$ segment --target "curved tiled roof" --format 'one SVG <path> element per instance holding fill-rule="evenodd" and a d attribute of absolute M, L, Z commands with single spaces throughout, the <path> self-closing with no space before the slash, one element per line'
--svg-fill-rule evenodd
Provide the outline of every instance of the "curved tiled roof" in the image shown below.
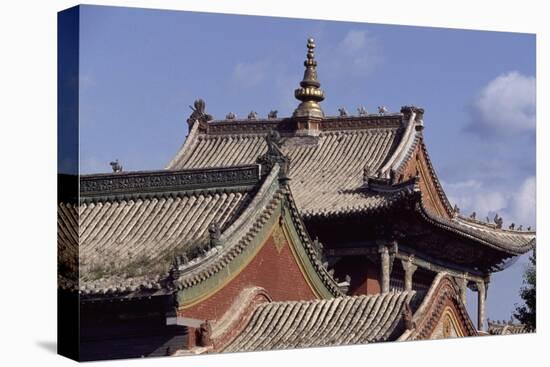
<path fill-rule="evenodd" d="M 394 187 L 391 176 L 400 173 L 411 159 L 413 153 L 419 144 L 426 158 L 431 181 L 450 218 L 445 218 L 425 210 L 420 214 L 431 224 L 477 241 L 496 249 L 515 255 L 522 254 L 535 246 L 535 232 L 506 230 L 482 223 L 475 223 L 456 215 L 450 205 L 433 167 L 425 145 L 422 141 L 423 109 L 404 106 L 401 113 L 381 116 L 373 115 L 359 117 L 325 118 L 320 122 L 318 136 L 301 136 L 288 128 L 292 123 L 290 119 L 242 121 L 211 121 L 205 130 L 199 131 L 197 125 L 193 127 L 186 142 L 168 166 L 169 169 L 211 167 L 253 163 L 267 150 L 266 135 L 271 129 L 279 129 L 283 137 L 282 152 L 290 158 L 290 186 L 302 218 L 327 217 L 343 214 L 362 213 L 389 207 L 402 198 L 404 193 Z M 387 181 L 382 189 L 366 189 L 365 176 L 374 181 Z"/>
<path fill-rule="evenodd" d="M 62 202 L 58 204 L 57 213 L 57 239 L 58 249 L 57 253 L 58 259 L 58 287 L 62 289 L 76 289 L 78 284 L 79 264 L 78 215 L 78 205 L 71 203 L 64 203 Z"/>
<path fill-rule="evenodd" d="M 288 119 L 257 121 L 209 122 L 207 131 L 199 131 L 195 124 L 184 146 L 169 165 L 169 169 L 221 166 L 252 163 L 267 150 L 266 135 L 271 129 L 279 129 L 283 137 L 282 150 L 290 159 L 290 186 L 301 215 L 305 219 L 345 214 L 362 213 L 389 207 L 402 200 L 404 193 L 391 180 L 392 171 L 399 175 L 419 144 L 427 160 L 430 177 L 440 198 L 451 218 L 443 218 L 424 209 L 420 213 L 430 224 L 513 255 L 521 254 L 534 247 L 535 232 L 503 230 L 484 223 L 474 223 L 455 214 L 449 203 L 436 175 L 421 137 L 422 121 L 413 111 L 421 111 L 413 107 L 403 107 L 405 113 L 386 116 L 327 118 L 321 122 L 318 136 L 300 136 L 287 129 Z M 383 186 L 377 188 L 375 183 L 370 190 L 370 181 L 381 181 Z M 365 174 L 369 180 L 369 189 L 365 189 Z"/>
<path fill-rule="evenodd" d="M 460 216 L 456 216 L 450 219 L 443 218 L 434 214 L 427 208 L 420 204 L 418 209 L 424 219 L 435 226 L 455 233 L 459 235 L 482 243 L 487 246 L 506 252 L 512 255 L 521 255 L 534 248 L 536 239 L 536 233 L 529 231 L 509 230 L 500 228 L 484 223 L 464 218 Z"/>
<path fill-rule="evenodd" d="M 156 283 L 161 275 L 165 274 L 172 260 L 174 252 L 183 249 L 205 235 L 210 222 L 218 222 L 222 226 L 235 216 L 239 209 L 249 198 L 249 192 L 211 192 L 174 197 L 127 200 L 82 204 L 79 209 L 80 221 L 76 215 L 76 211 L 69 211 L 69 206 L 61 202 L 58 220 L 59 232 L 74 235 L 73 225 L 77 220 L 80 224 L 80 277 L 82 290 L 96 290 L 123 287 L 133 291 L 143 283 Z M 72 246 L 73 240 L 66 239 L 62 235 L 60 247 Z"/>
<path fill-rule="evenodd" d="M 250 177 L 262 171 L 258 165 L 235 167 L 224 171 L 231 187 L 226 187 L 220 180 L 219 170 L 203 170 L 171 171 L 165 174 L 156 172 L 130 173 L 123 175 L 96 175 L 84 178 L 80 185 L 88 187 L 78 206 L 60 202 L 58 214 L 59 251 L 69 269 L 60 272 L 60 287 L 76 289 L 76 280 L 69 281 L 79 268 L 79 291 L 86 296 L 117 295 L 134 296 L 141 292 L 148 294 L 164 294 L 172 290 L 192 287 L 221 271 L 247 248 L 277 207 L 284 204 L 289 210 L 291 221 L 307 259 L 327 295 L 336 296 L 343 294 L 338 284 L 322 265 L 316 249 L 306 231 L 288 188 L 279 184 L 279 165 L 262 177 L 256 177 L 256 185 L 250 185 Z M 187 250 L 209 242 L 208 230 L 211 223 L 217 223 L 221 229 L 219 245 L 194 255 Z M 167 276 L 173 268 L 175 256 L 186 252 L 193 257 L 177 268 L 177 277 Z M 150 179 L 158 175 L 165 176 L 162 180 Z M 80 256 L 80 264 L 71 262 Z M 238 185 L 239 178 L 248 185 Z M 176 178 L 185 184 L 176 185 Z M 203 185 L 197 189 L 197 180 Z"/>
<path fill-rule="evenodd" d="M 384 204 L 386 196 L 366 194 L 360 188 L 363 184 L 363 167 L 368 166 L 374 173 L 388 157 L 398 137 L 398 129 L 382 129 L 375 130 L 331 132 L 323 133 L 319 136 L 319 142 L 314 146 L 302 144 L 286 148 L 287 153 L 291 161 L 291 167 L 290 176 L 292 180 L 290 184 L 294 193 L 297 204 L 301 209 L 302 214 L 307 217 L 326 212 L 344 212 L 351 211 L 355 208 L 370 209 Z"/>
<path fill-rule="evenodd" d="M 234 216 L 250 194 L 246 192 L 215 192 L 195 194 L 177 197 L 125 200 L 114 202 L 83 204 L 80 209 L 81 237 L 80 243 L 81 279 L 88 286 L 93 287 L 99 285 L 94 279 L 96 268 L 102 265 L 120 274 L 121 281 L 126 278 L 123 273 L 130 271 L 154 273 L 154 270 L 144 264 L 156 264 L 158 273 L 167 271 L 174 252 L 184 248 L 205 235 L 211 222 L 216 222 L 223 226 Z M 114 281 L 110 276 L 109 282 Z M 143 270 L 136 268 L 143 266 Z"/>
<path fill-rule="evenodd" d="M 290 158 L 291 166 L 289 177 L 292 192 L 301 213 L 304 217 L 334 213 L 343 213 L 376 208 L 386 203 L 387 196 L 371 193 L 366 193 L 360 189 L 364 182 L 363 177 L 365 166 L 372 173 L 377 172 L 391 157 L 399 143 L 403 132 L 401 114 L 387 116 L 388 122 L 383 124 L 377 119 L 355 119 L 353 127 L 330 128 L 327 121 L 327 130 L 322 130 L 317 137 L 304 137 L 288 135 L 283 140 L 282 151 Z M 230 128 L 228 133 L 200 133 L 193 129 L 183 147 L 167 168 L 174 169 L 227 166 L 254 163 L 267 149 L 265 138 L 268 130 L 245 130 L 234 134 Z M 212 122 L 212 127 L 220 123 Z"/>
<path fill-rule="evenodd" d="M 264 303 L 256 308 L 249 322 L 239 334 L 223 351 L 228 352 L 266 350 L 311 347 L 354 344 L 361 344 L 386 340 L 396 332 L 402 318 L 404 308 L 411 300 L 416 292 L 408 292 L 355 296 L 340 297 L 323 300 Z"/>
<path fill-rule="evenodd" d="M 184 186 L 180 192 L 147 193 L 142 195 L 143 188 L 128 190 L 122 198 L 114 198 L 108 190 L 105 197 L 83 197 L 78 207 L 72 204 L 61 202 L 58 206 L 58 233 L 60 254 L 70 254 L 77 250 L 80 258 L 79 271 L 80 291 L 85 294 L 93 293 L 130 292 L 145 289 L 153 290 L 160 289 L 159 281 L 165 276 L 173 260 L 174 254 L 206 239 L 209 224 L 216 222 L 223 228 L 231 223 L 245 207 L 254 194 L 255 186 L 223 187 L 223 183 L 215 183 L 202 189 L 186 190 Z M 127 182 L 125 176 L 109 177 L 109 183 Z M 92 178 L 98 182 L 103 179 L 103 175 L 96 175 Z M 151 175 L 147 172 L 139 181 Z M 196 170 L 189 173 L 196 174 Z"/>

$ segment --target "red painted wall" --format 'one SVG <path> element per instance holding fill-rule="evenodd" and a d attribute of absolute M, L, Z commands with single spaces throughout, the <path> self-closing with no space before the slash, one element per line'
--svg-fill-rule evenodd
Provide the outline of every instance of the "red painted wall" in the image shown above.
<path fill-rule="evenodd" d="M 178 315 L 192 318 L 213 320 L 220 319 L 232 304 L 243 289 L 253 286 L 263 287 L 274 301 L 299 300 L 308 300 L 317 298 L 306 281 L 289 246 L 286 242 L 280 253 L 277 250 L 272 236 L 271 235 L 251 262 L 234 278 L 221 289 L 203 301 L 190 307 L 178 311 Z"/>
<path fill-rule="evenodd" d="M 380 284 L 380 273 L 379 266 L 371 262 L 364 256 L 348 256 L 343 258 L 334 265 L 335 271 L 335 276 L 344 281 L 345 275 L 350 275 L 351 278 L 350 295 L 373 294 L 380 293 L 381 289 Z"/>

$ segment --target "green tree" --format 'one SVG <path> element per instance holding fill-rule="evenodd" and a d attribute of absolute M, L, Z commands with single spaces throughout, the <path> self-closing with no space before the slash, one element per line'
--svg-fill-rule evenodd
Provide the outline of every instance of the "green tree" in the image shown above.
<path fill-rule="evenodd" d="M 529 259 L 530 263 L 524 273 L 524 279 L 523 281 L 524 285 L 520 291 L 520 296 L 523 300 L 524 304 L 520 306 L 516 306 L 514 317 L 527 326 L 530 331 L 536 331 L 536 250 L 533 250 L 533 252 Z"/>

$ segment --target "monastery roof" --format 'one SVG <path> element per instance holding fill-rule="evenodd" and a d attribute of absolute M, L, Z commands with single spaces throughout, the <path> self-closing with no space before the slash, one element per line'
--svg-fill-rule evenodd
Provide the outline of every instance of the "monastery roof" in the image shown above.
<path fill-rule="evenodd" d="M 391 194 L 364 189 L 369 178 L 393 180 L 402 174 L 422 136 L 424 110 L 413 106 L 404 106 L 399 113 L 389 113 L 386 107 L 380 106 L 378 114 L 370 114 L 363 108 L 359 108 L 357 116 L 349 115 L 344 109 L 340 109 L 340 117 L 326 117 L 319 104 L 324 98 L 317 76 L 314 50 L 316 46 L 314 40 L 310 38 L 307 44 L 308 49 L 304 75 L 299 88 L 295 90 L 295 97 L 301 102 L 290 118 L 276 118 L 276 111 L 272 111 L 267 119 L 258 119 L 256 113 L 251 112 L 247 120 L 236 120 L 235 114 L 229 114 L 225 120 L 214 120 L 205 111 L 206 105 L 203 100 L 196 100 L 192 115 L 188 119 L 190 131 L 184 145 L 168 165 L 168 169 L 230 166 L 253 163 L 269 149 L 265 136 L 275 130 L 284 138 L 277 142 L 282 152 L 289 158 L 291 165 L 290 175 L 292 191 L 303 218 L 367 212 L 391 205 L 394 198 Z M 453 211 L 434 174 L 439 196 L 448 215 Z"/>
<path fill-rule="evenodd" d="M 81 200 L 78 207 L 67 203 L 60 203 L 58 213 L 58 231 L 61 248 L 71 249 L 75 243 L 79 243 L 80 261 L 80 290 L 85 293 L 133 291 L 143 289 L 160 290 L 159 280 L 168 270 L 175 254 L 206 238 L 209 224 L 216 222 L 223 228 L 233 221 L 253 197 L 259 178 L 259 165 L 220 170 L 199 170 L 144 172 L 90 175 L 81 177 Z"/>
<path fill-rule="evenodd" d="M 256 121 L 208 121 L 208 131 L 202 131 L 195 124 L 183 146 L 167 168 L 174 169 L 225 166 L 255 163 L 258 157 L 267 151 L 266 136 L 272 129 L 280 131 L 282 138 L 281 150 L 290 158 L 290 186 L 301 215 L 306 220 L 358 213 L 373 213 L 393 206 L 409 196 L 413 188 L 405 183 L 391 184 L 391 177 L 400 175 L 412 157 L 412 152 L 419 146 L 425 150 L 421 129 L 422 120 L 411 118 L 404 109 L 405 113 L 356 117 L 326 118 L 320 123 L 318 136 L 297 136 L 293 131 L 285 130 L 291 119 Z M 524 253 L 534 247 L 536 232 L 503 229 L 491 224 L 459 216 L 451 207 L 428 158 L 432 179 L 445 210 L 444 216 L 426 208 L 422 209 L 422 217 L 431 224 L 499 250 L 515 255 Z"/>
<path fill-rule="evenodd" d="M 289 191 L 279 185 L 277 165 L 261 175 L 262 165 L 250 165 L 221 169 L 198 169 L 171 171 L 157 171 L 91 175 L 81 177 L 81 196 L 79 206 L 60 202 L 58 213 L 59 252 L 69 265 L 61 273 L 60 285 L 65 288 L 77 288 L 69 280 L 79 265 L 70 263 L 76 251 L 80 251 L 79 292 L 86 296 L 100 296 L 121 295 L 125 296 L 165 294 L 169 290 L 192 287 L 221 271 L 244 251 L 281 200 L 287 200 L 295 227 L 316 274 L 332 296 L 342 294 L 337 282 L 330 276 L 317 257 L 317 253 L 302 223 Z M 210 247 L 213 222 L 219 229 L 215 244 Z M 183 253 L 186 257 L 186 263 L 174 265 L 174 260 L 180 258 Z M 169 273 L 175 269 L 178 276 Z"/>
<path fill-rule="evenodd" d="M 410 194 L 410 186 L 405 183 L 415 177 L 422 177 L 421 204 L 433 210 L 422 210 L 422 217 L 432 225 L 497 249 L 511 256 L 523 253 L 534 247 L 535 232 L 507 230 L 481 222 L 460 217 L 457 210 L 451 207 L 430 160 L 423 138 L 424 109 L 413 106 L 403 106 L 398 113 L 388 112 L 387 108 L 380 106 L 376 114 L 370 114 L 362 107 L 354 117 L 341 108 L 339 117 L 325 116 L 319 104 L 325 97 L 317 77 L 314 40 L 309 39 L 304 77 L 294 95 L 301 102 L 290 118 L 277 118 L 274 110 L 266 119 L 259 119 L 253 111 L 246 119 L 238 119 L 231 113 L 223 120 L 215 120 L 205 112 L 205 103 L 201 100 L 196 101 L 193 113 L 188 120 L 190 131 L 182 147 L 168 165 L 167 170 L 229 166 L 255 163 L 269 148 L 265 137 L 272 131 L 277 131 L 282 138 L 278 143 L 282 152 L 290 160 L 290 186 L 301 215 L 306 220 L 354 214 L 367 214 L 392 207 Z"/>
<path fill-rule="evenodd" d="M 391 195 L 376 193 L 366 193 L 359 189 L 362 185 L 365 166 L 372 172 L 378 172 L 394 153 L 403 133 L 401 126 L 403 117 L 399 114 L 390 116 L 373 116 L 366 118 L 329 119 L 322 124 L 322 130 L 317 137 L 303 137 L 286 134 L 282 130 L 283 141 L 282 150 L 291 160 L 290 184 L 296 201 L 302 215 L 306 217 L 351 213 L 355 211 L 375 209 L 387 205 L 392 199 Z M 225 166 L 254 163 L 259 155 L 266 153 L 267 148 L 265 137 L 271 128 L 277 128 L 272 121 L 250 123 L 238 122 L 220 123 L 220 130 L 214 133 L 201 133 L 193 130 L 184 147 L 169 165 L 168 169 Z M 215 126 L 219 122 L 212 122 L 210 126 Z M 285 120 L 278 122 L 283 125 Z"/>
<path fill-rule="evenodd" d="M 407 292 L 341 297 L 323 300 L 280 302 L 264 303 L 256 308 L 249 322 L 239 335 L 223 350 L 226 352 L 251 351 L 297 348 L 370 343 L 387 340 L 396 331 L 402 334 L 403 330 L 398 330 L 405 305 L 411 302 L 415 292 Z"/>

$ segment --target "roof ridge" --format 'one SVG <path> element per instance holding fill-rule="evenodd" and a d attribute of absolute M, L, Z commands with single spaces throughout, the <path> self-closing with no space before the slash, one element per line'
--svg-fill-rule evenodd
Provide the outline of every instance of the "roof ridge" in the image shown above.
<path fill-rule="evenodd" d="M 286 120 L 292 120 L 295 118 L 291 116 L 285 116 L 287 117 L 268 118 L 270 117 L 260 118 L 236 118 L 232 119 L 228 118 L 219 119 L 215 119 L 208 121 L 208 125 L 223 124 L 229 125 L 232 124 L 254 124 L 260 122 L 268 122 L 277 123 Z M 382 117 L 385 118 L 390 118 L 401 117 L 404 113 L 398 112 L 390 113 L 385 113 L 382 115 L 379 113 L 371 113 L 364 115 L 353 115 L 349 114 L 345 116 L 335 115 L 327 115 L 321 119 L 324 121 L 329 120 L 354 120 L 352 119 L 361 120 L 369 120 L 373 121 L 378 120 Z"/>
<path fill-rule="evenodd" d="M 493 229 L 497 229 L 503 232 L 509 232 L 515 234 L 530 234 L 535 235 L 537 230 L 520 230 L 516 228 L 512 229 L 503 227 L 499 228 L 493 223 L 489 223 L 476 219 L 461 215 L 462 214 L 457 214 L 454 220 L 459 220 L 467 222 L 472 225 L 476 225 L 482 228 Z"/>
<path fill-rule="evenodd" d="M 362 298 L 367 299 L 376 299 L 380 297 L 411 297 L 416 294 L 416 290 L 406 291 L 395 291 L 395 290 L 385 293 L 368 294 L 348 295 L 343 295 L 331 298 L 316 299 L 306 300 L 296 300 L 274 301 L 267 303 L 262 306 L 267 307 L 271 305 L 276 306 L 280 305 L 301 304 L 331 303 L 338 301 L 342 301 L 348 299 L 358 299 Z"/>
<path fill-rule="evenodd" d="M 205 123 L 206 128 L 201 130 L 198 125 L 194 125 L 187 137 L 190 143 L 184 142 L 178 153 L 170 163 L 167 168 L 174 166 L 189 148 L 187 146 L 192 145 L 197 138 L 206 138 L 220 136 L 239 135 L 262 135 L 267 133 L 271 130 L 277 130 L 281 133 L 295 135 L 297 119 L 293 117 L 279 118 L 226 120 L 212 120 Z M 319 119 L 319 132 L 338 131 L 349 131 L 354 130 L 359 131 L 386 128 L 394 128 L 399 127 L 402 123 L 403 113 L 395 113 L 387 114 L 372 114 L 360 116 L 330 116 Z"/>
<path fill-rule="evenodd" d="M 168 169 L 172 169 L 176 166 L 179 161 L 187 152 L 193 146 L 197 136 L 199 135 L 199 124 L 194 124 L 191 128 L 187 135 L 182 144 L 176 153 L 176 154 L 167 165 L 165 168 Z"/>
<path fill-rule="evenodd" d="M 223 123 L 228 124 L 232 124 L 249 123 L 251 124 L 259 122 L 272 122 L 274 123 L 289 119 L 292 117 L 280 117 L 274 118 L 267 117 L 263 118 L 233 118 L 215 119 L 208 121 L 208 124 L 219 124 Z"/>
<path fill-rule="evenodd" d="M 415 108 L 411 108 L 409 119 L 402 121 L 406 121 L 405 130 L 398 145 L 392 154 L 383 166 L 379 169 L 378 173 L 379 177 L 390 178 L 391 174 L 391 171 L 397 172 L 401 166 L 405 164 L 410 156 L 408 153 L 413 149 L 415 144 L 418 140 L 419 130 L 417 130 L 417 126 L 422 126 L 421 120 L 417 121 L 417 114 Z"/>
<path fill-rule="evenodd" d="M 448 213 L 452 215 L 454 211 L 442 186 L 436 173 L 430 157 L 427 150 L 427 146 L 422 138 L 420 145 L 427 163 L 430 175 L 435 186 L 439 196 L 447 210 Z"/>
<path fill-rule="evenodd" d="M 449 219 L 443 218 L 434 214 L 420 201 L 416 207 L 416 209 L 420 214 L 423 219 L 436 226 L 456 233 L 461 236 L 475 240 L 493 248 L 498 249 L 514 256 L 522 254 L 534 247 L 536 239 L 533 234 L 522 232 L 512 232 L 513 235 L 517 236 L 521 236 L 527 239 L 532 235 L 532 239 L 520 246 L 513 244 L 503 242 L 503 239 L 493 238 L 487 238 L 487 235 L 482 232 L 491 233 L 506 232 L 498 228 L 493 229 L 489 228 L 485 230 L 481 229 L 476 233 L 474 228 L 462 224 L 454 218 Z"/>
<path fill-rule="evenodd" d="M 84 199 L 106 200 L 113 199 L 126 199 L 131 196 L 145 195 L 154 197 L 158 195 L 164 196 L 196 190 L 219 188 L 223 189 L 256 185 L 260 180 L 260 166 L 256 164 L 238 166 L 206 168 L 197 168 L 178 170 L 135 171 L 103 174 L 86 175 L 80 176 L 80 197 Z"/>

